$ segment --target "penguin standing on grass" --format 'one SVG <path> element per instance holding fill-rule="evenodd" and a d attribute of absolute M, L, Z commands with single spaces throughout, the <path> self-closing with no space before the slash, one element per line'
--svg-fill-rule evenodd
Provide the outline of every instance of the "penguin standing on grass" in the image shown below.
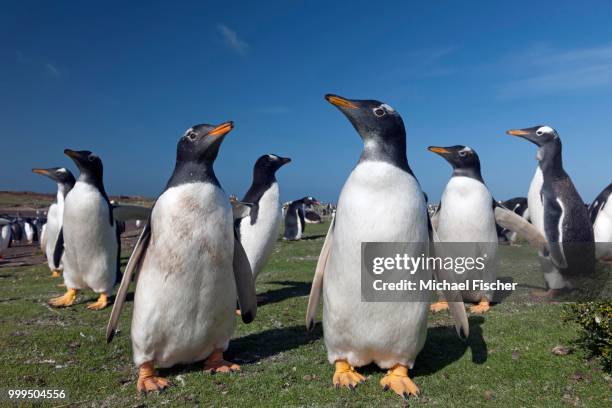
<path fill-rule="evenodd" d="M 551 298 L 559 294 L 562 290 L 574 288 L 576 280 L 593 273 L 595 261 L 593 228 L 585 205 L 569 176 L 563 168 L 562 155 L 562 143 L 556 130 L 548 126 L 537 126 L 529 128 L 506 131 L 510 135 L 520 137 L 538 145 L 537 157 L 538 165 L 528 193 L 528 203 L 530 218 L 535 226 L 546 239 L 549 247 L 548 253 L 540 252 L 544 275 L 548 288 L 546 292 L 534 294 Z"/>
<path fill-rule="evenodd" d="M 290 162 L 290 158 L 281 157 L 274 154 L 267 154 L 259 157 L 254 166 L 253 175 L 253 182 L 241 202 L 250 203 L 248 215 L 235 219 L 235 228 L 249 260 L 254 279 L 256 279 L 268 260 L 279 233 L 281 218 L 279 188 L 275 173 L 284 165 Z"/>
<path fill-rule="evenodd" d="M 76 181 L 72 173 L 65 168 L 61 167 L 43 169 L 39 168 L 32 169 L 33 173 L 45 176 L 49 178 L 57 184 L 56 201 L 50 205 L 47 215 L 47 221 L 44 227 L 44 234 L 41 230 L 41 247 L 46 256 L 48 265 L 53 277 L 59 277 L 63 267 L 60 259 L 56 266 L 53 256 L 58 238 L 62 227 L 65 198 L 73 187 Z"/>
<path fill-rule="evenodd" d="M 289 203 L 285 215 L 285 229 L 283 239 L 286 240 L 300 240 L 302 237 L 306 227 L 305 216 L 305 208 L 308 206 L 321 204 L 316 199 L 310 196 L 307 196 Z"/>
<path fill-rule="evenodd" d="M 406 136 L 402 118 L 391 106 L 374 100 L 351 100 L 328 94 L 325 99 L 339 109 L 350 121 L 363 140 L 364 148 L 359 161 L 343 187 L 338 201 L 336 214 L 331 224 L 320 255 L 312 285 L 306 318 L 306 326 L 312 329 L 321 291 L 323 292 L 323 329 L 328 361 L 336 366 L 332 382 L 336 387 L 345 386 L 352 389 L 366 380 L 355 368 L 375 363 L 388 372 L 379 382 L 384 390 L 392 390 L 403 398 L 420 393 L 408 374 L 425 342 L 430 301 L 418 300 L 407 302 L 361 302 L 361 248 L 363 242 L 408 242 L 417 243 L 426 249 L 429 241 L 427 208 L 424 195 L 408 164 L 406 153 Z M 463 302 L 451 302 L 451 311 L 457 320 L 457 331 L 467 336 L 469 331 Z M 421 250 L 417 245 L 409 256 L 422 256 Z"/>
<path fill-rule="evenodd" d="M 612 194 L 612 182 L 598 195 L 588 208 L 590 218 L 594 231 L 594 239 L 596 243 L 596 255 L 597 259 L 608 262 L 612 261 L 612 204 L 610 198 Z"/>
<path fill-rule="evenodd" d="M 55 266 L 62 258 L 64 269 L 64 281 L 67 291 L 64 295 L 50 300 L 50 304 L 57 307 L 71 306 L 75 302 L 78 290 L 88 288 L 99 294 L 98 301 L 89 305 L 87 309 L 100 310 L 108 306 L 108 296 L 114 285 L 119 273 L 119 245 L 120 241 L 116 221 L 113 216 L 112 207 L 103 185 L 103 165 L 101 159 L 90 151 L 76 151 L 67 149 L 63 152 L 74 161 L 80 172 L 79 178 L 65 198 L 62 227 L 57 240 L 54 255 Z"/>
<path fill-rule="evenodd" d="M 139 371 L 137 389 L 142 392 L 164 389 L 170 383 L 156 373 L 155 367 L 164 367 L 204 360 L 204 370 L 210 373 L 239 371 L 239 365 L 224 360 L 223 356 L 235 327 L 235 305 L 238 298 L 243 321 L 248 323 L 254 319 L 256 311 L 255 289 L 248 259 L 236 235 L 230 203 L 215 174 L 213 166 L 223 139 L 234 128 L 231 121 L 216 126 L 201 124 L 188 129 L 178 143 L 175 169 L 165 189 L 155 202 L 151 215 L 133 251 L 117 294 L 107 329 L 107 341 L 111 340 L 115 333 L 119 317 L 132 277 L 137 279 L 131 330 L 133 360 Z"/>
<path fill-rule="evenodd" d="M 498 242 L 494 212 L 494 201 L 482 177 L 480 162 L 477 152 L 469 147 L 458 145 L 457 146 L 443 147 L 430 146 L 428 150 L 441 156 L 453 167 L 453 173 L 443 193 L 438 211 L 438 218 L 436 231 L 440 242 L 453 242 L 473 243 L 474 252 L 469 255 L 475 259 L 480 257 L 486 260 L 484 269 L 480 271 L 475 270 L 455 276 L 458 282 L 479 279 L 490 283 L 495 280 L 495 261 Z M 478 304 L 470 308 L 471 313 L 483 313 L 489 310 L 493 295 L 492 291 L 482 291 L 469 290 L 461 292 L 463 300 Z M 440 301 L 431 305 L 431 310 L 435 312 L 448 308 L 448 302 Z"/>

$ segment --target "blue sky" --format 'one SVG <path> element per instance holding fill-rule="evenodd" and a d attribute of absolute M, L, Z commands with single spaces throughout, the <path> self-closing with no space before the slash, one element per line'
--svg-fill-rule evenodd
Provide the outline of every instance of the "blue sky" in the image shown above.
<path fill-rule="evenodd" d="M 425 150 L 428 145 L 466 144 L 480 152 L 484 179 L 497 199 L 526 194 L 535 166 L 535 145 L 503 134 L 506 129 L 547 123 L 557 129 L 563 141 L 565 166 L 586 202 L 612 181 L 612 24 L 612 4 L 562 1 L 538 2 L 318 2 L 314 1 L 250 2 L 91 2 L 3 1 L 0 6 L 0 190 L 54 191 L 51 182 L 30 172 L 31 167 L 74 166 L 62 153 L 64 148 L 89 149 L 99 154 L 105 163 L 105 187 L 110 194 L 158 195 L 173 170 L 177 139 L 193 124 L 235 120 L 236 128 L 225 140 L 215 170 L 226 192 L 243 195 L 250 183 L 252 165 L 260 154 L 273 153 L 294 158 L 278 175 L 284 201 L 311 194 L 320 199 L 335 201 L 360 152 L 362 143 L 346 119 L 322 98 L 328 91 L 352 98 L 370 98 L 385 101 L 401 113 L 407 127 L 408 159 L 424 190 L 436 201 L 450 176 L 450 167 L 439 157 Z"/>

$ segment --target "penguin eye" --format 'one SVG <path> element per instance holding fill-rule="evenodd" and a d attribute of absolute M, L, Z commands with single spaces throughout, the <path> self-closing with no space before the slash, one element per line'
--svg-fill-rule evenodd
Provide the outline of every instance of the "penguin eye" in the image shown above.
<path fill-rule="evenodd" d="M 539 136 L 542 136 L 543 135 L 543 131 L 539 130 L 537 132 L 536 130 L 536 134 Z"/>
<path fill-rule="evenodd" d="M 384 116 L 386 113 L 384 109 L 380 108 L 375 108 L 373 111 L 375 115 L 375 116 L 380 117 Z"/>
<path fill-rule="evenodd" d="M 467 152 L 465 151 L 460 151 L 459 154 L 460 157 L 465 157 L 467 154 Z"/>
<path fill-rule="evenodd" d="M 94 155 L 89 155 L 88 158 L 89 161 L 92 162 L 96 159 L 96 156 Z"/>

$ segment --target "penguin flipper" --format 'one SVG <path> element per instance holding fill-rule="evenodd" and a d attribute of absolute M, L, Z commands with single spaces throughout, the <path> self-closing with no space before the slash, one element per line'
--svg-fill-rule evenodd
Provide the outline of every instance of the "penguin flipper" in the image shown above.
<path fill-rule="evenodd" d="M 321 294 L 323 283 L 323 279 L 326 267 L 329 260 L 332 246 L 335 221 L 335 215 L 331 222 L 329 229 L 320 253 L 314 275 L 308 302 L 306 317 L 306 326 L 309 331 L 314 327 L 314 321 Z"/>
<path fill-rule="evenodd" d="M 0 218 L 0 226 L 2 226 L 10 224 L 10 220 L 8 220 L 4 218 Z"/>
<path fill-rule="evenodd" d="M 253 321 L 256 315 L 257 303 L 254 279 L 248 258 L 242 245 L 235 235 L 234 244 L 233 266 L 239 305 L 243 322 L 248 324 Z"/>
<path fill-rule="evenodd" d="M 500 205 L 495 205 L 494 214 L 496 222 L 503 228 L 516 233 L 519 236 L 527 240 L 532 245 L 536 247 L 540 251 L 547 254 L 549 251 L 547 240 L 538 230 L 534 225 L 530 223 L 522 217 Z"/>
<path fill-rule="evenodd" d="M 118 322 L 133 275 L 136 281 L 138 270 L 145 255 L 151 238 L 151 230 L 150 219 L 145 226 L 137 242 L 131 255 L 122 278 L 120 286 L 117 292 L 107 327 L 106 332 L 106 336 L 107 342 L 112 341 L 117 329 Z"/>
<path fill-rule="evenodd" d="M 112 204 L 112 214 L 114 219 L 118 221 L 140 220 L 144 220 L 149 218 L 151 212 L 151 208 L 137 205 L 117 204 Z"/>
<path fill-rule="evenodd" d="M 53 256 L 53 264 L 56 269 L 59 269 L 60 265 L 60 262 L 63 255 L 64 250 L 64 246 L 63 227 L 59 231 L 55 246 Z"/>
<path fill-rule="evenodd" d="M 234 220 L 241 219 L 245 217 L 250 215 L 253 205 L 252 203 L 244 202 L 236 200 L 229 200 L 232 206 L 233 218 Z"/>

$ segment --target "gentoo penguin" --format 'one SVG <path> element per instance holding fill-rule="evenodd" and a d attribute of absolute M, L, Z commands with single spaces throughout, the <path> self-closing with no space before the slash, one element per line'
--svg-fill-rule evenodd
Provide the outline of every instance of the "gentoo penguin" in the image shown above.
<path fill-rule="evenodd" d="M 270 255 L 279 233 L 281 214 L 279 195 L 279 187 L 275 175 L 278 169 L 292 160 L 273 154 L 265 154 L 258 158 L 254 166 L 252 183 L 249 189 L 241 201 L 250 204 L 250 210 L 247 216 L 235 219 L 235 227 L 242 245 L 248 257 L 253 275 L 255 280 L 264 267 Z"/>
<path fill-rule="evenodd" d="M 391 106 L 375 100 L 352 100 L 329 94 L 325 98 L 347 117 L 363 140 L 365 146 L 360 159 L 343 186 L 337 205 L 337 212 L 330 227 L 319 258 L 311 290 L 306 318 L 306 326 L 312 328 L 321 290 L 323 291 L 323 329 L 328 361 L 336 366 L 332 383 L 337 387 L 346 386 L 352 389 L 366 379 L 354 369 L 372 363 L 389 370 L 380 382 L 384 390 L 391 389 L 404 398 L 418 394 L 418 388 L 407 375 L 425 342 L 430 301 L 392 302 L 361 302 L 361 247 L 363 242 L 408 242 L 421 243 L 426 247 L 429 240 L 427 207 L 423 193 L 408 164 L 406 153 L 406 136 L 402 118 Z M 465 310 L 462 302 L 452 302 L 451 311 L 461 322 L 459 331 L 467 336 L 468 330 Z M 408 254 L 416 257 L 423 255 L 420 249 L 418 254 Z"/>
<path fill-rule="evenodd" d="M 114 304 L 107 330 L 107 341 L 111 340 L 115 332 L 120 312 L 133 276 L 137 277 L 131 332 L 134 364 L 139 368 L 138 391 L 151 391 L 166 388 L 169 382 L 156 374 L 155 367 L 168 367 L 181 363 L 190 363 L 205 359 L 204 368 L 210 373 L 235 371 L 241 369 L 238 365 L 224 360 L 223 356 L 235 327 L 235 303 L 239 300 L 243 321 L 250 322 L 256 315 L 255 289 L 249 262 L 233 227 L 232 208 L 215 175 L 213 165 L 224 137 L 233 127 L 232 121 L 216 126 L 201 124 L 188 129 L 178 143 L 175 169 L 164 190 L 157 200 L 129 261 Z"/>
<path fill-rule="evenodd" d="M 285 215 L 285 229 L 283 239 L 286 240 L 300 240 L 305 230 L 306 225 L 305 218 L 305 208 L 308 206 L 321 204 L 316 199 L 310 196 L 307 196 L 289 203 Z"/>
<path fill-rule="evenodd" d="M 56 244 L 54 259 L 59 260 L 58 254 L 62 252 L 61 244 L 63 241 L 63 276 L 67 291 L 64 295 L 50 300 L 52 306 L 70 306 L 75 302 L 78 290 L 88 288 L 99 294 L 98 300 L 87 307 L 93 310 L 101 310 L 107 306 L 109 293 L 113 287 L 119 274 L 119 238 L 111 205 L 103 184 L 103 165 L 101 159 L 90 151 L 76 151 L 65 148 L 64 153 L 74 161 L 80 172 L 79 178 L 65 198 L 62 228 Z"/>
<path fill-rule="evenodd" d="M 73 175 L 68 169 L 62 167 L 46 168 L 47 169 L 38 168 L 32 169 L 33 173 L 45 176 L 49 178 L 57 184 L 56 201 L 50 205 L 47 215 L 47 221 L 44 228 L 44 237 L 40 237 L 45 244 L 43 250 L 46 256 L 48 265 L 53 277 L 59 277 L 63 267 L 61 259 L 56 266 L 53 256 L 58 238 L 62 227 L 64 207 L 64 203 L 66 196 L 73 187 L 76 181 Z"/>
<path fill-rule="evenodd" d="M 596 243 L 596 257 L 601 260 L 608 261 L 612 261 L 612 203 L 609 203 L 612 190 L 612 182 L 601 192 L 591 204 L 588 209 L 590 218 L 594 231 L 594 239 Z"/>
<path fill-rule="evenodd" d="M 18 215 L 16 219 L 15 218 L 11 224 L 12 234 L 12 243 L 18 244 L 22 241 L 24 233 L 22 223 L 22 219 L 20 215 Z"/>
<path fill-rule="evenodd" d="M 564 170 L 562 160 L 562 143 L 556 130 L 548 126 L 542 126 L 506 131 L 509 135 L 521 137 L 537 145 L 538 149 L 536 157 L 538 165 L 528 193 L 528 204 L 530 217 L 534 225 L 547 240 L 549 247 L 549 254 L 541 253 L 541 262 L 549 291 L 542 294 L 551 298 L 564 288 L 571 289 L 574 285 L 572 279 L 591 274 L 594 269 L 595 258 L 593 242 L 594 238 L 593 230 L 586 207 L 569 176 Z"/>
<path fill-rule="evenodd" d="M 512 211 L 523 218 L 528 221 L 529 219 L 529 215 L 528 202 L 526 197 L 514 197 L 501 203 L 502 206 Z M 517 236 L 516 232 L 513 232 L 506 229 L 500 229 L 506 240 L 512 244 L 516 243 Z"/>
<path fill-rule="evenodd" d="M 8 223 L 0 225 L 0 251 L 3 251 L 10 247 L 12 239 L 12 230 L 10 222 L 8 222 Z"/>
<path fill-rule="evenodd" d="M 489 282 L 495 281 L 495 261 L 498 242 L 494 212 L 494 200 L 482 178 L 480 161 L 477 152 L 470 147 L 459 145 L 447 147 L 430 146 L 428 150 L 441 156 L 453 167 L 453 173 L 442 195 L 440 205 L 437 212 L 438 216 L 436 232 L 440 242 L 455 242 L 474 243 L 474 252 L 466 246 L 465 251 L 469 251 L 472 258 L 483 257 L 486 261 L 484 270 L 461 274 L 456 274 L 455 278 L 457 282 L 473 281 L 479 279 Z M 479 304 L 470 308 L 472 313 L 483 313 L 489 310 L 493 293 L 489 291 L 466 290 L 461 292 L 463 300 Z M 431 310 L 435 312 L 448 308 L 448 303 L 444 300 L 431 305 Z M 440 246 L 440 250 L 444 250 L 445 246 Z"/>

